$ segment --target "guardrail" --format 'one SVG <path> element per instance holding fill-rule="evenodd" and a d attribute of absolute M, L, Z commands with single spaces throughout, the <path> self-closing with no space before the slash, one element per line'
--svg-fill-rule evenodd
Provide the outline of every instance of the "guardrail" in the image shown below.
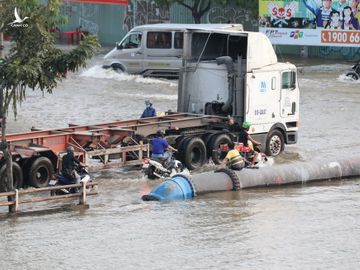
<path fill-rule="evenodd" d="M 9 201 L 5 202 L 0 202 L 0 206 L 9 206 L 9 213 L 15 213 L 19 211 L 19 205 L 24 204 L 28 204 L 40 202 L 52 201 L 75 198 L 79 198 L 79 205 L 87 206 L 87 196 L 97 195 L 99 193 L 92 188 L 96 187 L 98 184 L 95 182 L 82 182 L 84 183 L 76 184 L 66 185 L 50 187 L 29 189 L 20 190 L 16 189 L 13 191 L 0 193 L 0 197 L 7 197 Z M 62 195 L 52 195 L 52 192 L 63 189 L 69 189 L 72 188 L 80 188 L 80 192 L 66 194 Z M 44 197 L 34 197 L 23 199 L 20 198 L 20 196 L 25 195 L 39 193 L 44 193 L 48 192 L 49 196 Z M 91 188 L 93 189 L 88 191 L 87 188 Z"/>

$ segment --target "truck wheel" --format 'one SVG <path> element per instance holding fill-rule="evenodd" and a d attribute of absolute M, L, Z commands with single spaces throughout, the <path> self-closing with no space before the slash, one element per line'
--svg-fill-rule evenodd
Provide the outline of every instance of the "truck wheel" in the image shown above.
<path fill-rule="evenodd" d="M 186 167 L 191 170 L 197 169 L 205 164 L 207 156 L 206 151 L 206 147 L 204 143 L 201 138 L 197 137 L 187 139 L 184 143 L 183 147 L 184 151 L 183 154 L 184 160 L 183 160 Z"/>
<path fill-rule="evenodd" d="M 14 162 L 12 162 L 13 176 L 13 187 L 16 189 L 22 188 L 23 186 L 23 175 L 22 170 L 18 163 Z M 3 192 L 7 190 L 6 181 L 7 180 L 6 167 L 5 163 L 1 166 L 0 171 L 0 192 Z"/>
<path fill-rule="evenodd" d="M 221 134 L 214 137 L 212 138 L 209 144 L 209 150 L 211 151 L 211 155 L 212 159 L 215 164 L 220 164 L 222 160 L 226 157 L 226 153 L 222 151 L 220 151 L 220 145 L 225 144 L 229 145 L 232 141 L 228 134 Z"/>
<path fill-rule="evenodd" d="M 192 139 L 191 137 L 184 137 L 177 143 L 176 148 L 179 151 L 175 153 L 175 155 L 176 159 L 180 160 L 183 164 L 185 161 L 185 147 L 188 141 Z"/>
<path fill-rule="evenodd" d="M 267 138 L 266 145 L 266 152 L 265 150 L 266 155 L 271 156 L 276 156 L 280 154 L 284 149 L 284 137 L 281 131 L 277 130 L 274 130 L 270 132 Z"/>
<path fill-rule="evenodd" d="M 359 75 L 357 73 L 353 72 L 350 72 L 346 74 L 346 76 L 354 80 L 358 80 L 359 79 Z"/>
<path fill-rule="evenodd" d="M 47 187 L 50 180 L 52 174 L 54 170 L 53 165 L 49 159 L 45 157 L 40 157 L 35 159 L 32 163 L 30 167 L 28 176 L 29 182 L 29 184 L 33 186 L 38 188 L 43 187 Z"/>
<path fill-rule="evenodd" d="M 213 137 L 217 135 L 213 133 L 207 133 L 205 134 L 201 137 L 204 142 L 205 145 L 207 150 L 207 155 L 208 159 L 210 157 L 212 152 L 210 148 L 210 143 Z"/>

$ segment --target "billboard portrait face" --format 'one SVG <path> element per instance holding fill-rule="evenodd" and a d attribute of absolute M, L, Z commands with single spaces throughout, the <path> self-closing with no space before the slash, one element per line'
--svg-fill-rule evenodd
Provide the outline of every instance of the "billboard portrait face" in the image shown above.
<path fill-rule="evenodd" d="M 332 1 L 333 0 L 322 0 L 322 3 L 323 7 L 326 7 L 324 8 L 329 9 L 331 7 Z"/>

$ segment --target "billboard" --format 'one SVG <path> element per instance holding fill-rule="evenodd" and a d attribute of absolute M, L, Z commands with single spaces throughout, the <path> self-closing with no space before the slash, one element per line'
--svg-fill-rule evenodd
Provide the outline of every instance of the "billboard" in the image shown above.
<path fill-rule="evenodd" d="M 332 46 L 360 47 L 360 0 L 259 0 L 259 31 L 267 35 L 273 44 L 286 45 Z"/>

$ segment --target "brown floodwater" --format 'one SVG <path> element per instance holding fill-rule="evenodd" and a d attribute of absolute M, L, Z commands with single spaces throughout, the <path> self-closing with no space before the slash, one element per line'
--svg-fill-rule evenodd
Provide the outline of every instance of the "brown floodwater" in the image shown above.
<path fill-rule="evenodd" d="M 188 201 L 160 202 L 143 202 L 140 198 L 160 181 L 149 182 L 137 169 L 112 169 L 94 173 L 93 177 L 99 182 L 99 195 L 89 198 L 90 209 L 83 211 L 69 211 L 1 219 L 0 242 L 0 269 L 214 269 L 358 269 L 360 264 L 360 195 L 359 178 L 277 188 L 263 188 L 207 194 Z M 19 110 L 16 122 L 9 114 L 9 132 L 26 132 L 33 126 L 40 128 L 64 128 L 68 123 L 91 124 L 123 119 L 137 118 L 143 110 L 143 99 L 151 99 L 158 111 L 176 110 L 177 94 L 177 81 L 149 79 L 102 70 L 100 56 L 90 62 L 87 69 L 68 76 L 51 95 L 29 90 L 27 98 Z M 343 75 L 351 65 L 327 61 L 325 65 L 316 60 L 305 63 L 298 61 L 300 67 L 299 80 L 301 91 L 301 117 L 298 144 L 287 147 L 285 152 L 274 160 L 279 163 L 316 159 L 334 160 L 358 155 L 360 148 L 360 82 L 347 81 Z"/>

